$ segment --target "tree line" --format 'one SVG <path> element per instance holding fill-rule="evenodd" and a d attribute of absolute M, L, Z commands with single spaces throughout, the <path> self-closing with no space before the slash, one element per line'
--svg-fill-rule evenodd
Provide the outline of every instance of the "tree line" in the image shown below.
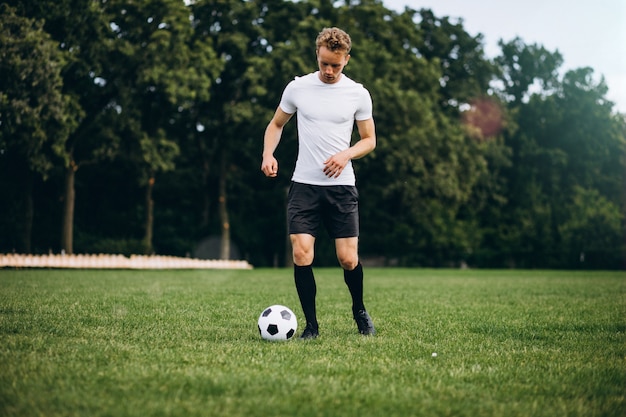
<path fill-rule="evenodd" d="M 361 256 L 384 265 L 623 269 L 626 257 L 625 230 L 626 119 L 607 98 L 607 85 L 590 67 L 561 72 L 562 54 L 519 39 L 499 40 L 500 56 L 487 58 L 481 34 L 468 34 L 461 19 L 435 15 L 430 9 L 391 11 L 379 0 L 264 0 L 41 0 L 34 2 L 7 0 L 0 9 L 0 252 L 39 253 L 49 252 L 193 255 L 204 238 L 217 236 L 219 259 L 242 258 L 257 266 L 280 266 L 290 263 L 285 223 L 285 198 L 297 149 L 295 123 L 288 124 L 276 155 L 282 168 L 278 178 L 270 181 L 259 172 L 263 132 L 280 99 L 284 86 L 295 76 L 316 70 L 314 39 L 322 27 L 339 26 L 353 37 L 352 58 L 344 73 L 367 87 L 373 98 L 378 144 L 376 151 L 355 163 L 361 199 Z M 319 264 L 335 264 L 330 242 L 323 238 L 318 242 Z"/>

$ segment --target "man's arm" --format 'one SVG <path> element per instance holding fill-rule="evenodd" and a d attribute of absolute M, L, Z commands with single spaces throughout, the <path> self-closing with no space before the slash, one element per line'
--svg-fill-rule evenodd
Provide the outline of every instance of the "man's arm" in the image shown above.
<path fill-rule="evenodd" d="M 324 162 L 325 167 L 323 172 L 329 177 L 338 177 L 350 160 L 361 158 L 375 149 L 376 145 L 375 125 L 372 117 L 369 119 L 356 122 L 360 137 L 359 141 L 349 148 L 332 156 Z"/>
<path fill-rule="evenodd" d="M 286 113 L 278 107 L 272 119 L 267 126 L 264 137 L 263 159 L 262 162 L 261 169 L 264 174 L 269 177 L 276 177 L 278 170 L 278 163 L 273 154 L 279 143 L 281 138 L 284 125 L 289 121 L 293 114 Z"/>

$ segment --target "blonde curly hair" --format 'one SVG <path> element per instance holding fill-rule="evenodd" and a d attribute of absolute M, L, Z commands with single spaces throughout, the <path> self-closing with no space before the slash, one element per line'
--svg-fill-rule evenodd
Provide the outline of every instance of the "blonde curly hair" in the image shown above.
<path fill-rule="evenodd" d="M 334 52 L 341 52 L 346 55 L 350 53 L 351 49 L 351 38 L 346 32 L 336 27 L 324 28 L 318 35 L 316 41 L 316 52 L 323 46 Z"/>

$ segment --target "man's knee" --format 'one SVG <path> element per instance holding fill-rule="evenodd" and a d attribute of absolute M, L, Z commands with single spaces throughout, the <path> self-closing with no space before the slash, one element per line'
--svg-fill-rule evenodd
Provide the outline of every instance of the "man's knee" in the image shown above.
<path fill-rule="evenodd" d="M 349 238 L 347 239 L 337 239 L 336 244 L 337 256 L 339 263 L 343 269 L 348 270 L 353 270 L 358 264 L 358 240 L 355 238 Z"/>
<path fill-rule="evenodd" d="M 293 260 L 294 264 L 299 266 L 303 266 L 312 265 L 314 256 L 312 251 L 307 251 L 300 249 L 293 248 Z"/>
<path fill-rule="evenodd" d="M 292 247 L 293 261 L 295 265 L 301 266 L 312 265 L 314 258 L 314 237 L 306 235 L 307 236 L 297 235 L 292 235 L 291 238 Z"/>
<path fill-rule="evenodd" d="M 350 271 L 357 267 L 358 263 L 358 256 L 344 256 L 338 258 L 341 267 L 346 270 Z"/>

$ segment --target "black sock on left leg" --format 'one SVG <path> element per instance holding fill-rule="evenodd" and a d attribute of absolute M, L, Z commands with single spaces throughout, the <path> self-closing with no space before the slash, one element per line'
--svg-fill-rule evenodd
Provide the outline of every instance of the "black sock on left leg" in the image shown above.
<path fill-rule="evenodd" d="M 360 261 L 357 266 L 353 270 L 349 271 L 344 269 L 344 280 L 350 292 L 352 299 L 353 304 L 352 306 L 353 314 L 360 310 L 365 310 L 363 299 L 363 269 Z"/>

